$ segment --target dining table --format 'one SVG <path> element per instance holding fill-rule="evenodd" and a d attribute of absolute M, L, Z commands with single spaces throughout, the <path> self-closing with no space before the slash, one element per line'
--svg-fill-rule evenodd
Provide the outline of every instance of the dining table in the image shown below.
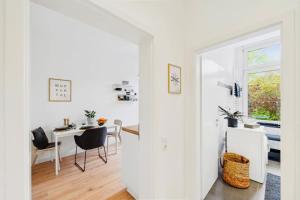
<path fill-rule="evenodd" d="M 77 135 L 81 135 L 87 129 L 84 129 L 84 126 L 80 126 L 80 127 L 63 130 L 53 129 L 52 132 L 53 137 L 54 135 L 55 149 L 55 174 L 58 175 L 61 168 L 60 169 L 59 157 L 58 146 L 58 142 L 59 138 L 63 138 L 72 136 Z M 117 130 L 117 125 L 111 124 L 106 125 L 106 124 L 101 126 L 95 125 L 92 128 L 102 127 L 106 127 L 108 129 L 114 129 L 115 133 Z"/>

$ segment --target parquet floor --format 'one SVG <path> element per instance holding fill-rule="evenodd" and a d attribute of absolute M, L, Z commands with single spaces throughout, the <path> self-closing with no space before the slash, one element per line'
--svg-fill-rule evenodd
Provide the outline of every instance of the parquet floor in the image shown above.
<path fill-rule="evenodd" d="M 121 151 L 116 155 L 111 153 L 108 157 L 108 163 L 106 164 L 98 157 L 97 150 L 87 152 L 87 163 L 85 172 L 81 172 L 74 164 L 74 156 L 64 157 L 61 163 L 61 170 L 58 176 L 55 176 L 54 163 L 50 161 L 32 166 L 32 192 L 33 200 L 103 200 L 107 199 L 112 200 L 131 200 L 135 199 L 128 193 L 127 194 L 125 186 L 121 183 Z M 79 154 L 78 161 L 83 164 L 83 154 Z"/>

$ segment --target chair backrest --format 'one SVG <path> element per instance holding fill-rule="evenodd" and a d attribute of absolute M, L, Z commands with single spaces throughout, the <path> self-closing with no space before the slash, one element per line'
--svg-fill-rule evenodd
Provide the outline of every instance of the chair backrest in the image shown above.
<path fill-rule="evenodd" d="M 33 142 L 34 146 L 38 149 L 44 149 L 48 146 L 49 142 L 47 137 L 44 131 L 40 126 L 39 128 L 32 130 L 32 133 L 34 138 Z"/>
<path fill-rule="evenodd" d="M 118 134 L 120 134 L 122 127 L 122 121 L 118 119 L 115 119 L 114 122 L 115 125 L 119 126 L 118 129 Z"/>
<path fill-rule="evenodd" d="M 86 150 L 97 148 L 103 146 L 104 146 L 106 138 L 107 132 L 107 128 L 105 127 L 101 127 L 99 128 L 94 128 L 85 130 L 83 134 L 80 136 L 74 136 L 75 141 L 78 146 L 83 149 Z"/>

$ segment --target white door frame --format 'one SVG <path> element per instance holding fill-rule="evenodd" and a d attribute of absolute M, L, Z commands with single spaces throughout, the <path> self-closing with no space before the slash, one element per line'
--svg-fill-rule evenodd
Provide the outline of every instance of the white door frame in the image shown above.
<path fill-rule="evenodd" d="M 1 134 L 0 147 L 0 199 L 16 199 L 29 200 L 32 198 L 31 191 L 31 142 L 29 124 L 29 72 L 30 68 L 29 61 L 29 54 L 30 50 L 29 41 L 29 24 L 30 4 L 30 0 L 0 0 L 1 17 L 0 28 L 0 59 L 1 63 L 0 70 L 0 111 L 1 121 L 0 126 Z M 140 92 L 139 99 L 140 103 L 139 107 L 140 137 L 139 182 L 140 187 L 139 198 L 148 198 L 155 195 L 155 170 L 156 162 L 153 149 L 154 143 L 154 135 L 152 133 L 155 118 L 153 116 L 155 106 L 153 99 L 153 59 L 152 47 L 154 38 L 152 34 L 142 26 L 131 20 L 116 13 L 109 11 L 109 7 L 93 4 L 100 9 L 105 10 L 106 14 L 116 17 L 119 23 L 123 23 L 134 27 L 149 36 L 138 44 L 140 48 Z M 1 191 L 2 187 L 5 191 Z"/>
<path fill-rule="evenodd" d="M 282 130 L 283 134 L 281 138 L 282 151 L 281 152 L 282 159 L 281 164 L 281 199 L 286 200 L 296 200 L 296 198 L 300 193 L 297 189 L 299 185 L 296 180 L 299 176 L 300 171 L 296 165 L 300 163 L 299 154 L 300 146 L 299 137 L 296 133 L 297 127 L 299 130 L 299 116 L 300 106 L 296 104 L 300 101 L 300 92 L 298 88 L 300 81 L 298 81 L 296 77 L 300 77 L 299 62 L 299 60 L 296 55 L 296 50 L 299 54 L 299 43 L 296 48 L 296 42 L 299 42 L 299 26 L 295 25 L 296 20 L 300 19 L 298 10 L 294 10 L 282 16 L 263 23 L 258 23 L 247 30 L 233 35 L 210 42 L 208 44 L 196 49 L 194 53 L 193 69 L 195 88 L 193 91 L 195 95 L 195 107 L 198 111 L 193 113 L 194 120 L 195 137 L 194 135 L 195 141 L 193 145 L 195 145 L 196 153 L 193 163 L 195 170 L 192 175 L 199 178 L 190 182 L 189 184 L 195 184 L 192 190 L 192 196 L 196 199 L 201 199 L 201 190 L 199 193 L 199 188 L 201 188 L 201 160 L 200 156 L 201 150 L 201 106 L 201 72 L 200 68 L 199 55 L 209 50 L 224 46 L 231 43 L 251 34 L 269 27 L 280 25 L 281 29 L 282 57 L 281 79 L 282 103 L 281 101 Z"/>
<path fill-rule="evenodd" d="M 4 119 L 4 98 L 2 98 L 4 95 L 4 15 L 0 14 L 0 98 L 0 119 Z M 4 162 L 0 162 L 0 199 L 4 199 L 4 184 L 4 171 L 5 167 Z M 1 139 L 0 142 L 0 160 L 4 160 L 5 156 L 4 151 L 4 144 L 5 144 L 3 139 Z M 0 137 L 4 139 L 4 120 L 0 120 Z M 4 1 L 0 1 L 0 13 L 2 13 L 3 13 L 4 9 Z"/>

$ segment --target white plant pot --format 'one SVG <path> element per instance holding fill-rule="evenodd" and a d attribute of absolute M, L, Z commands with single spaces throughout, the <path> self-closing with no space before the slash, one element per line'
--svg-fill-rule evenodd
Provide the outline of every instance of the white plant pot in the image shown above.
<path fill-rule="evenodd" d="M 87 124 L 89 125 L 93 125 L 94 123 L 94 118 L 87 118 Z"/>

